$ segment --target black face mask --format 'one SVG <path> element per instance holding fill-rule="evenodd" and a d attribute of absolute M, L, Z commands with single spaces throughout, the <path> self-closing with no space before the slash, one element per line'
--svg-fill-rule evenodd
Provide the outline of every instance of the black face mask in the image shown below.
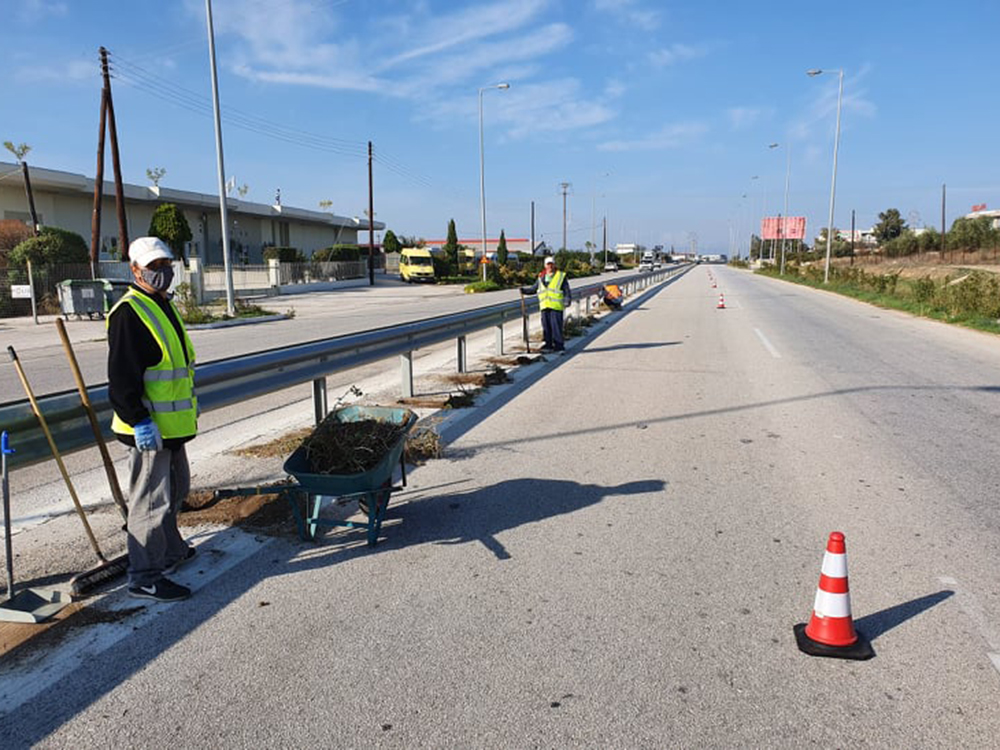
<path fill-rule="evenodd" d="M 159 292 L 165 292 L 169 289 L 174 277 L 174 270 L 171 264 L 155 270 L 147 268 L 141 268 L 141 277 L 143 281 L 155 290 Z"/>

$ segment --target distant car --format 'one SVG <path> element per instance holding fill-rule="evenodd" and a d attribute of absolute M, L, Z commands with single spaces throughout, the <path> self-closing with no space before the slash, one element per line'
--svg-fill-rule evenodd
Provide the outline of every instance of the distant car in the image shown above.
<path fill-rule="evenodd" d="M 602 269 L 606 272 L 617 272 L 619 269 L 618 264 L 614 262 L 609 262 L 604 265 L 604 269 Z"/>

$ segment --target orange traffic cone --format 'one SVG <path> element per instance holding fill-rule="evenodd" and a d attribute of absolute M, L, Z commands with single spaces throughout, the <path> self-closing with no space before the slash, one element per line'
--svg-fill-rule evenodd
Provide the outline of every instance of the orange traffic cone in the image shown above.
<path fill-rule="evenodd" d="M 874 652 L 869 642 L 855 630 L 852 618 L 849 590 L 845 538 L 842 532 L 831 532 L 824 557 L 811 620 L 808 625 L 800 623 L 793 627 L 799 649 L 809 655 L 861 660 L 872 658 Z"/>
<path fill-rule="evenodd" d="M 725 309 L 726 305 L 725 304 L 724 295 L 720 292 L 719 299 L 717 306 L 717 309 Z"/>

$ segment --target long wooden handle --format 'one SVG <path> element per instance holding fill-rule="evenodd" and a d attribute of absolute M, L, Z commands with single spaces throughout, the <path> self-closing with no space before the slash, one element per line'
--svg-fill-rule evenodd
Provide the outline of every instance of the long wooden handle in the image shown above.
<path fill-rule="evenodd" d="M 53 438 L 24 372 L 13 346 L 8 346 L 8 352 L 27 396 L 31 404 L 33 411 L 38 419 L 68 489 L 77 512 L 82 522 L 89 540 L 97 556 L 101 562 L 107 561 L 100 549 L 61 457 Z"/>
<path fill-rule="evenodd" d="M 56 326 L 59 334 L 85 410 L 87 414 L 102 460 L 109 483 L 113 498 L 123 517 L 127 520 L 127 506 L 118 479 L 116 472 L 101 431 L 95 411 L 92 405 L 74 352 L 62 319 L 56 318 Z"/>

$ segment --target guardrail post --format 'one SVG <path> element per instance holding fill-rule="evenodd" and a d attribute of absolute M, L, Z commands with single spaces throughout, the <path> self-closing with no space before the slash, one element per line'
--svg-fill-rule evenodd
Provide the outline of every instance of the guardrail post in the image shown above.
<path fill-rule="evenodd" d="M 326 416 L 328 407 L 327 400 L 327 395 L 326 378 L 322 377 L 313 380 L 312 385 L 315 423 L 318 425 Z"/>
<path fill-rule="evenodd" d="M 459 336 L 457 339 L 457 361 L 458 359 L 457 370 L 460 373 L 465 373 L 467 370 L 466 354 L 467 350 L 466 336 Z"/>
<path fill-rule="evenodd" d="M 504 356 L 504 331 L 503 324 L 502 322 L 495 327 L 496 352 L 497 356 Z"/>
<path fill-rule="evenodd" d="M 399 355 L 401 370 L 401 389 L 403 398 L 412 398 L 414 394 L 413 389 L 412 350 Z"/>

